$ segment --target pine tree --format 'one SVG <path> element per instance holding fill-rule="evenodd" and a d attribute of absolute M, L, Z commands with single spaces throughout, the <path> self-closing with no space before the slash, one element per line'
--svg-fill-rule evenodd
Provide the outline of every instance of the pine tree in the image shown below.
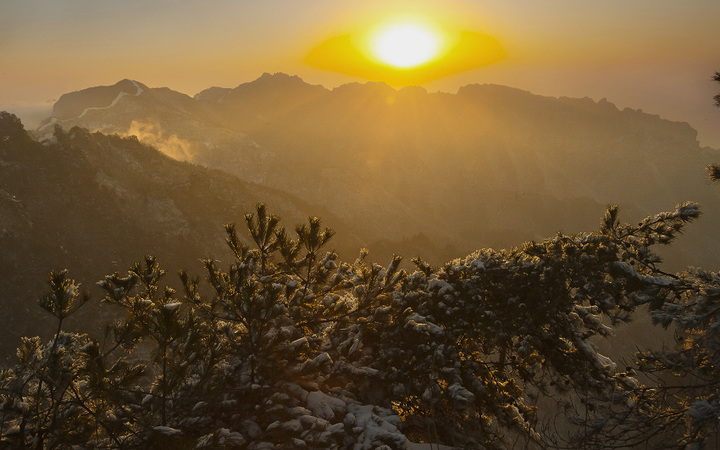
<path fill-rule="evenodd" d="M 720 446 L 720 435 L 717 430 L 720 423 L 720 326 L 720 273 L 691 268 L 672 278 L 672 283 L 662 289 L 655 297 L 654 307 L 651 311 L 653 322 L 667 328 L 674 327 L 677 345 L 675 349 L 648 350 L 637 353 L 637 363 L 640 371 L 652 381 L 652 388 L 639 389 L 636 399 L 640 413 L 635 416 L 634 427 L 650 435 L 670 436 L 670 444 L 699 448 Z M 707 169 L 709 180 L 720 181 L 720 164 L 710 164 Z M 720 94 L 713 99 L 720 108 Z M 720 73 L 715 73 L 714 80 L 720 83 Z"/>
<path fill-rule="evenodd" d="M 690 298 L 692 278 L 663 273 L 653 247 L 670 243 L 700 212 L 695 204 L 682 204 L 673 212 L 658 214 L 634 226 L 620 223 L 617 207 L 609 208 L 598 232 L 554 237 L 505 251 L 481 250 L 436 269 L 416 258 L 414 272 L 406 272 L 398 255 L 385 267 L 368 261 L 365 250 L 353 263 L 340 262 L 336 253 L 324 250 L 334 234 L 315 217 L 296 227 L 293 238 L 261 204 L 244 218 L 248 234 L 244 239 L 233 224 L 226 226 L 227 243 L 234 260 L 224 269 L 214 260 L 205 260 L 205 283 L 181 270 L 182 294 L 160 285 L 166 273 L 150 255 L 123 275 L 116 273 L 99 282 L 107 306 L 117 310 L 120 318 L 108 325 L 104 340 L 62 330 L 64 319 L 87 301 L 65 272 L 51 274 L 49 291 L 39 305 L 58 320 L 57 333 L 46 345 L 38 337 L 23 340 L 16 366 L 2 372 L 0 438 L 4 445 L 43 448 L 74 446 L 164 448 L 404 448 L 410 439 L 469 448 L 544 447 L 566 445 L 591 448 L 621 446 L 648 441 L 642 435 L 665 418 L 653 412 L 654 392 L 596 350 L 593 340 L 607 336 L 639 306 L 652 305 L 659 320 L 672 309 L 665 298 Z M 557 411 L 565 422 L 565 435 L 546 426 Z M 715 405 L 708 400 L 690 407 L 692 414 L 712 412 Z M 716 342 L 714 336 L 707 342 L 688 333 L 694 349 Z M 695 278 L 710 286 L 716 278 L 697 273 Z M 705 296 L 714 300 L 717 292 L 705 289 Z"/>

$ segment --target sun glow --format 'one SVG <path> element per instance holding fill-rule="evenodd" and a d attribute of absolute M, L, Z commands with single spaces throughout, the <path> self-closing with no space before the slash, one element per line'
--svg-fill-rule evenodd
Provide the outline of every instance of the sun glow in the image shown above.
<path fill-rule="evenodd" d="M 440 52 L 442 45 L 440 36 L 433 30 L 419 23 L 393 23 L 380 28 L 371 38 L 371 52 L 377 59 L 386 64 L 400 68 L 412 68 L 428 62 L 436 58 Z"/>
<path fill-rule="evenodd" d="M 454 74 L 488 65 L 503 59 L 505 54 L 499 42 L 491 36 L 471 31 L 462 30 L 450 24 L 442 24 L 423 15 L 404 15 L 388 17 L 372 26 L 366 24 L 344 34 L 331 37 L 321 42 L 308 53 L 305 62 L 313 67 L 345 74 L 374 81 L 379 81 L 396 87 L 422 84 Z"/>

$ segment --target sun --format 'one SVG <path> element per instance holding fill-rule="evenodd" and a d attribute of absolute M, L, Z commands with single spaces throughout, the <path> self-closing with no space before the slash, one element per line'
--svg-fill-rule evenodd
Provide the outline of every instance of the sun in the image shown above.
<path fill-rule="evenodd" d="M 384 83 L 394 87 L 420 85 L 452 75 L 485 66 L 504 59 L 505 53 L 498 40 L 486 34 L 461 29 L 451 23 L 417 14 L 402 14 L 382 17 L 371 17 L 372 21 L 359 23 L 347 33 L 334 36 L 326 39 L 310 50 L 303 61 L 311 67 Z"/>
<path fill-rule="evenodd" d="M 380 28 L 370 37 L 370 50 L 374 57 L 383 63 L 401 69 L 413 68 L 429 62 L 437 58 L 441 52 L 442 44 L 442 37 L 431 28 L 420 23 L 406 22 L 388 24 Z"/>

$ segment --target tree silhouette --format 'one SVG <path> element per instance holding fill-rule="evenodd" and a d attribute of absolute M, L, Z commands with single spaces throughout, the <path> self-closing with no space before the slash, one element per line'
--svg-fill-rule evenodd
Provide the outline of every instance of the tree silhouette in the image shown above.
<path fill-rule="evenodd" d="M 701 448 L 705 446 L 718 447 L 720 443 L 718 428 L 720 413 L 720 312 L 720 274 L 702 269 L 689 269 L 674 277 L 673 282 L 662 289 L 656 307 L 651 311 L 653 322 L 667 328 L 671 327 L 675 329 L 677 345 L 675 349 L 643 351 L 638 354 L 638 367 L 652 382 L 652 389 L 639 389 L 637 398 L 643 405 L 643 414 L 638 416 L 636 426 L 645 429 L 649 433 L 656 433 L 660 430 L 678 439 L 669 446 L 680 445 Z M 720 165 L 712 164 L 707 167 L 708 177 L 713 181 L 720 181 Z M 720 72 L 716 72 L 713 78 L 720 83 Z M 720 94 L 713 99 L 720 108 Z"/>
<path fill-rule="evenodd" d="M 277 448 L 404 448 L 409 439 L 469 448 L 546 447 L 612 447 L 648 441 L 647 428 L 685 416 L 654 413 L 655 393 L 597 351 L 593 340 L 610 335 L 614 324 L 627 321 L 635 309 L 670 297 L 690 298 L 691 278 L 661 272 L 653 248 L 671 242 L 700 212 L 695 204 L 682 204 L 675 211 L 652 216 L 634 226 L 620 223 L 617 207 L 609 208 L 598 232 L 557 236 L 504 251 L 484 249 L 435 269 L 418 258 L 411 274 L 401 267 L 401 257 L 395 256 L 387 267 L 367 262 L 365 251 L 352 263 L 338 261 L 336 253 L 324 251 L 334 234 L 315 217 L 296 227 L 293 239 L 263 204 L 245 218 L 247 238 L 240 237 L 234 225 L 226 226 L 228 248 L 235 259 L 224 270 L 214 260 L 205 260 L 205 283 L 181 270 L 182 294 L 160 284 L 166 273 L 150 255 L 123 275 L 113 274 L 99 282 L 107 307 L 120 311 L 121 318 L 107 325 L 104 340 L 62 330 L 64 319 L 87 301 L 64 271 L 50 275 L 49 292 L 38 303 L 59 320 L 56 336 L 44 345 L 39 338 L 24 338 L 16 365 L 0 375 L 0 440 L 7 446 L 49 448 L 82 445 L 121 448 Z M 659 321 L 672 309 L 667 301 L 653 311 Z M 696 434 L 679 442 L 697 441 L 706 428 L 700 427 Z M 693 348 L 712 343 L 692 336 Z M 548 426 L 559 414 L 563 424 L 561 428 Z M 691 415 L 707 404 L 691 404 Z M 647 355 L 640 366 L 649 367 L 652 355 Z"/>

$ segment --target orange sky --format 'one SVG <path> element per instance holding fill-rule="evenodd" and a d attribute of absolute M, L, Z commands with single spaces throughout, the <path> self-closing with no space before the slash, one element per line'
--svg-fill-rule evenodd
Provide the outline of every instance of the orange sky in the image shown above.
<path fill-rule="evenodd" d="M 329 39 L 361 32 L 393 14 L 423 14 L 450 29 L 495 37 L 507 56 L 499 62 L 448 76 L 424 85 L 428 90 L 454 92 L 460 86 L 472 83 L 493 83 L 509 85 L 544 95 L 605 98 L 621 107 L 640 108 L 673 120 L 686 120 L 699 130 L 701 142 L 720 148 L 720 109 L 713 107 L 712 98 L 720 89 L 710 78 L 720 67 L 720 0 L 608 0 L 603 2 L 579 0 L 518 1 L 510 2 L 473 0 L 413 1 L 373 0 L 368 1 L 322 0 L 303 2 L 292 0 L 206 0 L 202 2 L 177 0 L 128 0 L 111 2 L 94 0 L 3 0 L 0 4 L 0 109 L 23 113 L 41 105 L 47 107 L 63 93 L 92 86 L 113 84 L 123 78 L 135 79 L 153 87 L 165 86 L 192 95 L 209 86 L 233 87 L 256 78 L 264 72 L 285 72 L 330 88 L 363 78 L 309 67 L 303 60 L 312 49 Z"/>

